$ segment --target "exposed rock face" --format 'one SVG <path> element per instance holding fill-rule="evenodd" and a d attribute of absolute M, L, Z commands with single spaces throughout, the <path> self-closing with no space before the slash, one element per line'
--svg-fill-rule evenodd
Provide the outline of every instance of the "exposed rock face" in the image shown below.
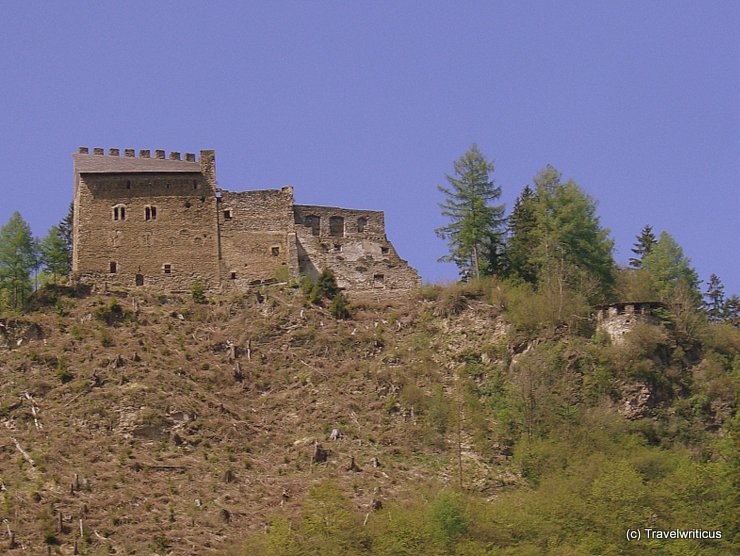
<path fill-rule="evenodd" d="M 621 399 L 618 412 L 628 419 L 637 419 L 647 416 L 650 410 L 653 406 L 653 399 L 651 390 L 645 383 L 626 383 L 621 385 L 620 389 L 621 393 Z"/>
<path fill-rule="evenodd" d="M 243 289 L 253 285 L 307 276 L 316 277 L 324 269 L 333 270 L 339 286 L 353 292 L 383 296 L 416 288 L 422 283 L 416 271 L 400 258 L 386 236 L 383 212 L 294 204 L 293 187 L 241 192 L 231 192 L 217 187 L 214 151 L 201 151 L 199 160 L 192 154 L 171 153 L 166 159 L 164 151 L 141 151 L 136 158 L 134 149 L 125 149 L 122 158 L 119 149 L 93 149 L 93 155 L 84 147 L 73 155 L 75 166 L 73 274 L 78 281 L 92 284 L 188 291 L 196 281 L 208 288 Z"/>

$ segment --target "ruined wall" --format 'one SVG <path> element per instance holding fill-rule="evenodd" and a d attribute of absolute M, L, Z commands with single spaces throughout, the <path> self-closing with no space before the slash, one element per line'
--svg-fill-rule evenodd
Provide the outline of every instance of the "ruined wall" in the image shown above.
<path fill-rule="evenodd" d="M 292 187 L 285 187 L 279 190 L 259 190 L 235 193 L 221 190 L 218 214 L 221 244 L 222 278 L 224 284 L 231 284 L 237 287 L 243 287 L 257 282 L 275 280 L 281 273 L 280 268 L 289 266 L 288 234 L 293 230 L 293 218 L 292 214 L 293 192 Z M 287 269 L 282 271 L 287 278 L 289 273 Z"/>
<path fill-rule="evenodd" d="M 629 332 L 638 324 L 656 324 L 660 321 L 652 314 L 655 309 L 662 307 L 662 304 L 653 302 L 645 302 L 643 303 L 620 303 L 601 306 L 597 307 L 596 318 L 597 330 L 602 330 L 607 333 L 612 344 L 619 345 L 624 342 L 624 336 Z"/>
<path fill-rule="evenodd" d="M 293 187 L 236 193 L 216 188 L 214 151 L 201 151 L 199 161 L 194 155 L 171 152 L 166 159 L 164 150 L 142 151 L 111 149 L 107 155 L 98 147 L 91 153 L 84 147 L 73 156 L 75 164 L 75 184 L 73 276 L 81 282 L 129 287 L 142 286 L 162 290 L 189 290 L 197 280 L 209 288 L 221 287 L 243 289 L 256 284 L 306 275 L 315 277 L 325 268 L 334 270 L 339 286 L 353 292 L 369 292 L 382 296 L 393 291 L 403 291 L 420 286 L 420 277 L 397 253 L 386 237 L 383 212 L 293 204 Z"/>
<path fill-rule="evenodd" d="M 394 290 L 405 290 L 420 286 L 420 279 L 416 271 L 400 258 L 386 236 L 383 212 L 306 205 L 293 205 L 299 272 L 315 278 L 324 268 L 331 269 L 335 274 L 339 286 L 354 292 L 380 292 Z"/>
<path fill-rule="evenodd" d="M 81 281 L 131 287 L 141 285 L 167 290 L 188 290 L 196 280 L 213 287 L 219 282 L 216 200 L 211 182 L 194 159 L 180 162 L 178 153 L 171 154 L 173 160 L 164 160 L 164 151 L 157 151 L 155 159 L 147 159 L 148 151 L 143 151 L 138 159 L 131 155 L 119 159 L 116 149 L 111 155 L 78 153 L 75 157 L 76 168 L 75 201 L 74 262 L 73 274 Z"/>

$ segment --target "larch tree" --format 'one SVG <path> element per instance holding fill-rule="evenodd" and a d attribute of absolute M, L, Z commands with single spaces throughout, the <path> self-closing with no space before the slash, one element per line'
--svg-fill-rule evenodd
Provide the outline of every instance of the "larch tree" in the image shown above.
<path fill-rule="evenodd" d="M 599 219 L 596 214 L 596 202 L 571 180 L 561 184 L 559 171 L 549 165 L 535 178 L 536 194 L 536 215 L 537 223 L 535 241 L 532 246 L 532 259 L 538 268 L 538 285 L 555 281 L 560 292 L 567 286 L 583 294 L 592 301 L 603 299 L 612 289 L 615 279 L 615 267 L 612 255 L 614 241 L 609 238 L 609 230 L 601 227 Z"/>
<path fill-rule="evenodd" d="M 492 204 L 501 197 L 501 188 L 495 185 L 491 175 L 494 169 L 494 163 L 486 159 L 474 143 L 463 156 L 454 162 L 454 174 L 445 176 L 449 186 L 437 186 L 445 196 L 445 200 L 439 204 L 442 214 L 450 219 L 450 223 L 435 230 L 438 237 L 448 240 L 449 254 L 439 259 L 442 261 L 453 262 L 458 266 L 461 276 L 464 280 L 501 272 L 501 259 L 503 248 L 504 204 Z"/>
<path fill-rule="evenodd" d="M 701 299 L 699 288 L 700 281 L 696 272 L 691 266 L 690 261 L 684 254 L 682 249 L 670 234 L 663 231 L 649 254 L 642 258 L 642 267 L 650 273 L 661 301 L 669 303 L 677 293 L 687 294 L 690 298 L 693 305 L 698 306 Z"/>
<path fill-rule="evenodd" d="M 0 289 L 4 290 L 9 307 L 15 310 L 21 310 L 33 290 L 32 273 L 38 266 L 37 243 L 32 235 L 30 227 L 16 210 L 5 225 L 0 228 Z"/>

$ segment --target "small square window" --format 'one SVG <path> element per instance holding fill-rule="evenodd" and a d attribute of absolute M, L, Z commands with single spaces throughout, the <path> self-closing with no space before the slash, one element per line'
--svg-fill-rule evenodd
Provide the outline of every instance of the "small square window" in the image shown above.
<path fill-rule="evenodd" d="M 172 265 L 170 264 L 164 264 L 163 267 L 163 272 L 166 274 L 171 274 L 172 272 Z"/>
<path fill-rule="evenodd" d="M 237 278 L 237 273 L 235 272 L 231 272 L 230 275 L 231 280 L 236 280 Z"/>
<path fill-rule="evenodd" d="M 111 260 L 109 268 L 111 274 L 113 274 L 117 273 L 117 263 Z"/>
<path fill-rule="evenodd" d="M 334 244 L 333 247 L 333 251 L 336 252 L 341 252 L 342 250 L 342 245 L 340 244 Z"/>
<path fill-rule="evenodd" d="M 389 247 L 381 247 L 381 254 L 389 254 Z"/>
<path fill-rule="evenodd" d="M 274 258 L 275 257 L 279 256 L 280 252 L 280 247 L 276 246 L 272 246 L 274 247 L 271 247 L 271 254 Z"/>
<path fill-rule="evenodd" d="M 384 287 L 384 275 L 382 274 L 375 274 L 373 277 L 374 287 L 378 287 L 380 288 Z"/>
<path fill-rule="evenodd" d="M 231 209 L 225 209 L 223 212 L 224 221 L 225 220 L 229 220 L 233 219 L 233 210 Z"/>

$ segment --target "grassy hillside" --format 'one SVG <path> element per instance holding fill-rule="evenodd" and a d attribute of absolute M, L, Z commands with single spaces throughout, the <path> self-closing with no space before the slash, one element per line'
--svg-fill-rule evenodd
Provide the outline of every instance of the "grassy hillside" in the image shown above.
<path fill-rule="evenodd" d="M 613 346 L 592 328 L 588 307 L 570 306 L 569 319 L 553 320 L 540 300 L 500 283 L 427 289 L 412 298 L 385 303 L 353 303 L 349 320 L 335 320 L 327 309 L 307 302 L 300 289 L 275 287 L 240 296 L 215 296 L 197 304 L 190 295 L 157 296 L 131 292 L 81 293 L 54 287 L 38 293 L 33 312 L 0 320 L 0 488 L 3 550 L 16 553 L 93 554 L 514 554 L 731 553 L 739 547 L 734 516 L 735 400 L 740 362 L 740 331 L 726 325 L 697 325 L 688 336 L 668 318 L 664 326 L 642 325 L 629 334 L 623 346 Z M 722 540 L 626 542 L 626 528 L 721 529 Z"/>

